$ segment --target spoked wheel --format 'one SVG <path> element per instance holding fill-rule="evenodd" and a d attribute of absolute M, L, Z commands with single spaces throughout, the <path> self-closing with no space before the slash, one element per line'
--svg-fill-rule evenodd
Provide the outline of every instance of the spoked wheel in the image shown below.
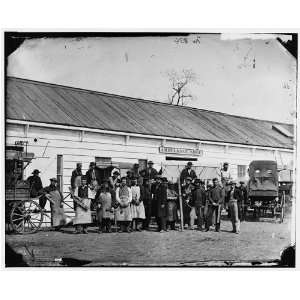
<path fill-rule="evenodd" d="M 15 204 L 12 209 L 10 216 L 10 222 L 12 227 L 15 232 L 22 234 L 28 234 L 36 232 L 40 228 L 43 221 L 43 213 L 41 208 L 39 204 L 31 199 L 27 201 L 22 201 Z"/>
<path fill-rule="evenodd" d="M 285 211 L 284 213 L 285 207 L 285 193 L 283 190 L 283 193 L 281 201 L 281 209 L 280 218 L 280 222 L 282 223 L 284 219 L 284 215 Z"/>

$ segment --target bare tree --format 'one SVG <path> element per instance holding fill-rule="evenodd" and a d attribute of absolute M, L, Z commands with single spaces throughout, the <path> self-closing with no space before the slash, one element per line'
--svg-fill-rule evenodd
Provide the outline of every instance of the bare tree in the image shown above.
<path fill-rule="evenodd" d="M 184 69 L 180 72 L 177 72 L 174 70 L 167 71 L 166 74 L 169 79 L 171 86 L 172 90 L 171 94 L 168 94 L 168 102 L 171 104 L 180 105 L 184 105 L 186 100 L 190 99 L 194 99 L 193 98 L 192 94 L 188 91 L 188 85 L 194 82 L 196 82 L 196 75 L 193 71 L 192 69 Z"/>

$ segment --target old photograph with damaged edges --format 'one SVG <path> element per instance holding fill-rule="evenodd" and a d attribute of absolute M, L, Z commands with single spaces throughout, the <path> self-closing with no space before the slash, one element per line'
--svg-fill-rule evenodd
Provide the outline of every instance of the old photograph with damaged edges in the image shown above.
<path fill-rule="evenodd" d="M 242 268 L 295 267 L 295 177 L 297 62 L 298 33 L 211 33 L 161 32 L 20 32 L 5 32 L 5 205 L 5 267 L 205 267 Z"/>

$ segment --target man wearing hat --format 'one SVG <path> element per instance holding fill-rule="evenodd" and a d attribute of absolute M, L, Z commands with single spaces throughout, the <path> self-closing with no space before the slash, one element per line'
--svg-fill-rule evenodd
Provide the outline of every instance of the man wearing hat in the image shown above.
<path fill-rule="evenodd" d="M 192 192 L 192 197 L 190 205 L 194 208 L 196 216 L 197 216 L 197 224 L 198 230 L 202 231 L 204 223 L 204 213 L 206 202 L 206 192 L 204 188 L 203 190 L 203 182 L 199 179 L 195 179 L 194 183 L 195 187 L 193 191 Z M 192 217 L 192 213 L 191 215 L 191 224 L 194 224 L 194 220 Z"/>
<path fill-rule="evenodd" d="M 224 189 L 225 189 L 225 193 L 226 195 L 225 200 L 223 205 L 225 210 L 228 210 L 228 201 L 227 196 L 228 192 L 230 189 L 230 183 L 232 179 L 231 172 L 230 174 L 229 167 L 229 163 L 224 161 L 223 166 L 220 171 L 221 181 L 221 183 Z"/>
<path fill-rule="evenodd" d="M 157 176 L 159 182 L 156 188 L 156 202 L 157 200 L 156 207 L 156 213 L 158 228 L 158 232 L 162 232 L 167 231 L 166 225 L 167 209 L 167 179 L 160 176 Z"/>
<path fill-rule="evenodd" d="M 197 178 L 195 171 L 192 168 L 192 164 L 193 166 L 192 162 L 188 162 L 184 169 L 182 171 L 180 175 L 180 179 L 181 185 L 184 185 L 185 183 L 185 181 L 187 177 L 191 178 L 192 182 L 195 178 Z"/>
<path fill-rule="evenodd" d="M 145 177 L 143 178 L 146 178 L 150 180 L 153 180 L 158 173 L 156 169 L 154 168 L 153 167 L 154 164 L 153 161 L 150 160 L 148 163 L 148 167 L 145 169 L 143 173 Z"/>
<path fill-rule="evenodd" d="M 229 164 L 228 162 L 224 162 L 223 166 L 221 170 L 221 182 L 225 188 L 226 183 L 229 183 L 232 179 L 231 172 L 230 174 L 229 168 Z"/>
<path fill-rule="evenodd" d="M 238 212 L 238 203 L 241 201 L 242 197 L 241 190 L 236 187 L 236 183 L 235 181 L 231 181 L 230 184 L 230 189 L 227 193 L 227 197 L 229 200 L 229 204 L 230 216 L 232 224 L 233 229 L 232 232 L 237 234 L 240 233 L 240 222 Z"/>
<path fill-rule="evenodd" d="M 93 205 L 95 206 L 95 197 L 97 192 L 100 187 L 101 178 L 100 177 L 100 173 L 98 168 L 96 168 L 96 163 L 94 162 L 90 162 L 89 166 L 89 170 L 86 173 L 86 177 L 88 188 L 88 198 L 91 199 Z"/>
<path fill-rule="evenodd" d="M 77 163 L 76 166 L 76 170 L 75 168 L 72 172 L 71 179 L 71 187 L 73 190 L 80 185 L 81 178 L 82 174 L 82 163 Z"/>
<path fill-rule="evenodd" d="M 149 183 L 149 187 L 151 194 L 152 201 L 151 202 L 151 206 L 150 213 L 151 211 L 151 216 L 156 218 L 156 221 L 158 225 L 159 221 L 157 217 L 158 193 L 159 188 L 162 181 L 162 176 L 159 174 L 158 173 L 155 177 L 155 181 L 151 184 L 150 183 L 151 180 L 146 178 L 148 185 Z"/>
<path fill-rule="evenodd" d="M 97 187 L 99 184 L 100 186 L 101 181 L 99 169 L 96 167 L 96 163 L 94 162 L 90 162 L 89 166 L 89 170 L 86 173 L 87 184 L 90 186 Z"/>
<path fill-rule="evenodd" d="M 183 216 L 183 225 L 189 227 L 189 229 L 193 229 L 193 225 L 195 225 L 191 223 L 191 219 L 190 217 L 192 208 L 191 203 L 193 186 L 192 183 L 192 178 L 190 177 L 186 177 L 184 181 L 185 181 L 185 185 L 182 188 Z"/>
<path fill-rule="evenodd" d="M 209 228 L 212 223 L 213 214 L 215 217 L 215 221 L 214 219 L 215 227 L 215 231 L 218 232 L 220 231 L 221 211 L 221 205 L 223 204 L 225 196 L 225 192 L 223 187 L 219 184 L 219 180 L 215 177 L 213 180 L 213 185 L 211 189 L 209 190 L 208 195 L 208 215 L 206 221 L 206 231 L 209 231 Z"/>
<path fill-rule="evenodd" d="M 41 179 L 39 176 L 40 171 L 37 169 L 36 169 L 32 172 L 32 176 L 28 177 L 27 180 L 28 183 L 30 187 L 30 197 L 34 198 L 37 197 L 42 194 L 43 187 Z M 40 204 L 43 209 L 45 205 L 45 204 L 42 200 L 40 203 Z"/>
<path fill-rule="evenodd" d="M 51 225 L 56 229 L 54 230 L 58 230 L 64 225 L 71 221 L 71 219 L 66 216 L 64 212 L 63 205 L 62 200 L 63 202 L 63 197 L 62 193 L 58 190 L 57 184 L 57 180 L 55 177 L 51 178 L 50 179 L 50 185 L 44 188 L 45 197 L 44 195 L 45 201 L 49 200 L 50 202 L 51 214 Z"/>

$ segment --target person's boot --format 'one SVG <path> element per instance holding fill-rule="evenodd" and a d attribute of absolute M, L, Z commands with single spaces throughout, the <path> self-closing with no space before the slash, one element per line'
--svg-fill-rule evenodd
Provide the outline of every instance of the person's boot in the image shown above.
<path fill-rule="evenodd" d="M 137 220 L 134 220 L 133 224 L 134 223 L 132 231 L 137 231 L 138 227 L 138 221 Z"/>
<path fill-rule="evenodd" d="M 127 230 L 126 231 L 127 227 L 125 224 L 122 224 L 122 232 L 126 232 Z"/>
<path fill-rule="evenodd" d="M 175 222 L 172 222 L 171 225 L 171 230 L 176 230 L 175 226 Z"/>
<path fill-rule="evenodd" d="M 82 233 L 81 230 L 82 232 L 81 227 L 80 225 L 76 225 L 75 228 L 75 234 L 80 234 Z"/>
<path fill-rule="evenodd" d="M 137 222 L 136 225 L 136 229 L 138 232 L 142 232 L 142 224 L 141 224 Z"/>

